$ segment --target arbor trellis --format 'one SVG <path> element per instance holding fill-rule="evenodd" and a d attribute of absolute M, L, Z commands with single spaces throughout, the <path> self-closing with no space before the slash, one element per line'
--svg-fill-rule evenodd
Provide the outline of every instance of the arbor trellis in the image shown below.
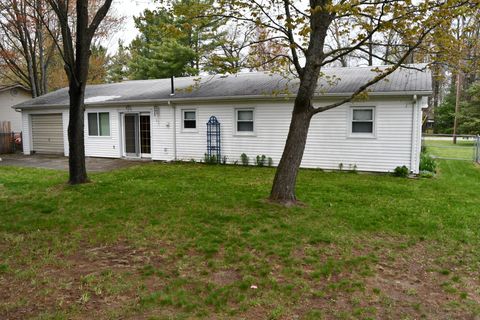
<path fill-rule="evenodd" d="M 220 164 L 221 158 L 221 130 L 220 123 L 215 116 L 211 116 L 208 121 L 206 125 L 207 125 L 207 155 L 209 161 L 214 161 Z"/>

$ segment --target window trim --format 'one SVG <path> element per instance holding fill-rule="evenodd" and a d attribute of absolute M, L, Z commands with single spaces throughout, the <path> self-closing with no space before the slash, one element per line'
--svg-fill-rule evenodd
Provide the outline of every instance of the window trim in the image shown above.
<path fill-rule="evenodd" d="M 234 113 L 234 117 L 235 121 L 234 126 L 234 135 L 239 136 L 255 136 L 256 134 L 256 115 L 255 108 L 235 108 Z M 238 123 L 239 121 L 246 122 L 252 122 L 253 124 L 253 130 L 251 131 L 239 131 L 238 128 Z M 252 120 L 240 120 L 238 119 L 238 115 L 239 111 L 251 111 L 252 113 Z"/>
<path fill-rule="evenodd" d="M 198 132 L 198 112 L 196 108 L 189 108 L 187 109 L 181 109 L 181 124 L 182 132 Z M 185 113 L 187 112 L 194 112 L 195 114 L 195 128 L 185 128 Z"/>
<path fill-rule="evenodd" d="M 111 112 L 109 111 L 87 111 L 87 117 L 86 115 L 87 123 L 87 136 L 90 138 L 110 138 L 112 137 L 111 132 L 112 134 L 111 125 Z M 99 113 L 104 113 L 108 114 L 109 127 L 109 131 L 108 135 L 100 135 L 100 118 Z M 89 114 L 96 114 L 97 122 L 97 130 L 98 134 L 96 135 L 90 135 L 89 124 Z"/>
<path fill-rule="evenodd" d="M 369 138 L 373 139 L 377 137 L 377 127 L 376 123 L 377 121 L 376 108 L 377 107 L 369 105 L 371 106 L 351 106 L 349 111 L 348 124 L 348 137 L 353 138 Z M 354 121 L 353 119 L 353 115 L 355 110 L 372 110 L 372 120 L 370 121 Z M 353 123 L 355 122 L 372 122 L 372 132 L 370 133 L 353 132 Z"/>

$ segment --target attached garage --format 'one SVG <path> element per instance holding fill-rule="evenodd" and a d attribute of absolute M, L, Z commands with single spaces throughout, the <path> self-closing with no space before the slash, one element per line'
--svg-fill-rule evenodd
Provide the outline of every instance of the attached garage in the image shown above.
<path fill-rule="evenodd" d="M 64 146 L 63 131 L 62 114 L 37 114 L 35 115 L 31 115 L 32 143 L 32 151 L 45 154 L 64 154 Z"/>

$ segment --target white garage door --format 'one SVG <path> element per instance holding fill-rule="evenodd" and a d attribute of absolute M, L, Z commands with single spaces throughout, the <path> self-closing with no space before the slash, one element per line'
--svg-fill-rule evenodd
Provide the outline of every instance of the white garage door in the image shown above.
<path fill-rule="evenodd" d="M 31 115 L 32 131 L 32 150 L 37 153 L 60 154 L 64 153 L 63 127 L 62 120 L 62 114 L 44 114 L 40 115 Z"/>

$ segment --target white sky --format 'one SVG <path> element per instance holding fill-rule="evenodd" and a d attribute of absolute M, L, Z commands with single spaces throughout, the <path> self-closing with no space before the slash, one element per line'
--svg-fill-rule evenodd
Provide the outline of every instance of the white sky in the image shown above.
<path fill-rule="evenodd" d="M 135 37 L 138 33 L 134 25 L 133 16 L 139 16 L 146 8 L 153 9 L 159 6 L 159 3 L 155 4 L 153 0 L 114 0 L 111 8 L 121 16 L 125 16 L 125 23 L 122 29 L 117 33 L 112 36 L 105 44 L 105 45 L 110 53 L 114 53 L 118 47 L 118 40 L 121 39 L 125 44 L 129 44 Z"/>

